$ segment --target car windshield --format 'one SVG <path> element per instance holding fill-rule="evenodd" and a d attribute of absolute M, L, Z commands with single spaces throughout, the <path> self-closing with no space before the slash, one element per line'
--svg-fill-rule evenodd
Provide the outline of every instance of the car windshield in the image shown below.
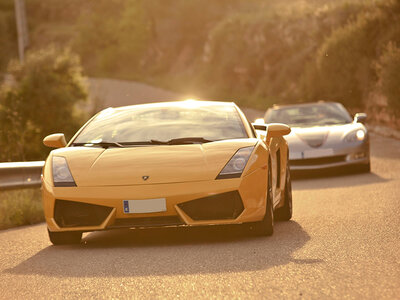
<path fill-rule="evenodd" d="M 114 146 L 142 144 L 156 144 L 203 143 L 218 140 L 242 138 L 248 138 L 245 128 L 235 107 L 230 105 L 202 105 L 185 101 L 178 105 L 167 104 L 132 106 L 131 108 L 117 109 L 108 109 L 102 112 L 89 123 L 73 141 L 72 145 L 96 144 L 110 146 Z"/>
<path fill-rule="evenodd" d="M 291 106 L 269 109 L 265 116 L 265 123 L 285 123 L 292 127 L 299 127 L 322 126 L 335 125 L 351 123 L 352 121 L 351 117 L 345 108 L 340 103 L 315 103 L 317 104 Z"/>

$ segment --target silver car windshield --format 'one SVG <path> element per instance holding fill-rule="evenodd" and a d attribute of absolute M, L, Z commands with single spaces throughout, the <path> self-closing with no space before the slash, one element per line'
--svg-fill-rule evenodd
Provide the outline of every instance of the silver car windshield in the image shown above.
<path fill-rule="evenodd" d="M 200 143 L 218 140 L 242 138 L 249 138 L 242 121 L 235 107 L 230 105 L 199 105 L 182 102 L 182 105 L 169 105 L 165 104 L 153 105 L 133 106 L 130 108 L 118 109 L 108 109 L 102 112 L 85 127 L 72 143 L 72 145 L 80 145 L 88 143 L 97 144 L 124 145 L 135 144 L 161 144 L 171 141 Z"/>
<path fill-rule="evenodd" d="M 299 127 L 322 126 L 345 124 L 352 122 L 352 118 L 344 107 L 338 103 L 318 103 L 314 104 L 310 104 L 293 106 L 287 106 L 279 108 L 269 109 L 265 116 L 265 123 L 285 123 L 292 127 Z"/>

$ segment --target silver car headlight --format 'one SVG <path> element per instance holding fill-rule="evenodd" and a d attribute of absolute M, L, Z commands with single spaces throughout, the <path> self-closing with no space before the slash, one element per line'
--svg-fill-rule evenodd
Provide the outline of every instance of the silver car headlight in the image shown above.
<path fill-rule="evenodd" d="M 366 136 L 366 132 L 364 130 L 360 129 L 352 131 L 345 136 L 344 140 L 348 142 L 355 142 L 359 141 L 360 142 L 364 140 Z"/>
<path fill-rule="evenodd" d="M 247 163 L 254 148 L 254 146 L 250 146 L 252 147 L 247 147 L 239 149 L 232 157 L 219 174 L 216 179 L 218 179 L 239 178 L 241 175 Z"/>
<path fill-rule="evenodd" d="M 76 184 L 73 178 L 65 158 L 60 156 L 53 156 L 52 161 L 52 169 L 54 186 L 57 187 L 67 187 L 76 186 Z"/>

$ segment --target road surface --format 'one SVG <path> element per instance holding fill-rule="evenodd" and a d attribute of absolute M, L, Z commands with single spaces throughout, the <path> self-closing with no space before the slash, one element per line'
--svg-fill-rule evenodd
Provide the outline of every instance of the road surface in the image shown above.
<path fill-rule="evenodd" d="M 292 221 L 277 223 L 274 235 L 270 237 L 256 237 L 234 227 L 128 230 L 111 231 L 85 234 L 82 244 L 73 246 L 52 246 L 49 242 L 44 224 L 0 231 L 0 299 L 52 298 L 57 299 L 81 298 L 192 299 L 235 298 L 252 299 L 256 298 L 279 299 L 400 299 L 400 141 L 373 135 L 372 140 L 372 172 L 368 174 L 339 175 L 330 177 L 297 179 L 293 184 L 294 214 Z"/>
<path fill-rule="evenodd" d="M 114 107 L 138 104 L 154 102 L 184 100 L 190 98 L 197 97 L 194 95 L 182 95 L 175 93 L 143 83 L 131 81 L 105 78 L 90 78 L 88 81 L 88 88 L 90 101 L 81 108 L 93 114 L 103 109 L 109 107 Z M 265 113 L 254 109 L 241 107 L 249 120 L 253 121 L 257 118 L 262 118 Z M 199 99 L 203 101 L 208 99 Z"/>

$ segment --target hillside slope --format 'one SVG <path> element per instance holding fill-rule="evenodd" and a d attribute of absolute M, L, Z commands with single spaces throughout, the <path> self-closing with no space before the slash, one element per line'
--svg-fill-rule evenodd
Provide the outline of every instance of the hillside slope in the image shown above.
<path fill-rule="evenodd" d="M 400 0 L 342 0 L 285 0 L 281 1 L 229 0 L 214 1 L 210 0 L 90 0 L 84 1 L 26 0 L 30 37 L 30 51 L 52 44 L 70 48 L 79 54 L 86 72 L 89 76 L 138 80 L 202 98 L 234 99 L 244 105 L 264 109 L 273 103 L 285 103 L 323 99 L 340 101 L 352 109 L 366 109 L 390 123 L 396 122 L 395 116 L 400 109 L 400 97 L 397 88 L 400 76 Z M 0 0 L 0 16 L 7 15 L 0 24 L 6 43 L 2 44 L 3 61 L 15 56 L 9 48 L 15 35 L 3 24 L 10 24 L 10 0 Z M 5 68 L 5 63 L 0 64 L 0 68 Z"/>

